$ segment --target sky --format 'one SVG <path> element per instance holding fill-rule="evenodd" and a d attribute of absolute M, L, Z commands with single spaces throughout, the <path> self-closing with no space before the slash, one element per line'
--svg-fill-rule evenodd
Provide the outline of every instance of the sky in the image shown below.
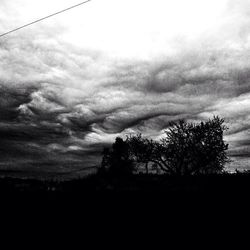
<path fill-rule="evenodd" d="M 11 169 L 35 171 L 62 171 L 75 170 L 99 164 L 102 148 L 114 141 L 115 137 L 135 133 L 141 133 L 154 139 L 161 138 L 170 121 L 176 121 L 180 119 L 196 122 L 218 115 L 224 118 L 229 129 L 224 136 L 229 145 L 229 155 L 235 160 L 234 165 L 239 168 L 247 168 L 249 164 L 250 149 L 250 0 L 94 0 L 80 7 L 0 38 L 0 169 Z M 78 3 L 80 0 L 33 0 L 0 0 L 0 34 Z"/>

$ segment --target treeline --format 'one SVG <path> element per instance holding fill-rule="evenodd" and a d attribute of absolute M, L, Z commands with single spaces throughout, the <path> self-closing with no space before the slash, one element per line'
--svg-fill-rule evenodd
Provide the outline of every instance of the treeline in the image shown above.
<path fill-rule="evenodd" d="M 103 151 L 103 157 L 100 172 L 124 176 L 138 173 L 143 170 L 144 173 L 156 173 L 180 176 L 191 175 L 206 174 L 223 173 L 226 162 L 229 162 L 229 158 L 227 155 L 228 146 L 223 139 L 223 133 L 228 129 L 224 124 L 224 120 L 218 117 L 213 117 L 213 119 L 198 123 L 187 122 L 183 120 L 176 123 L 170 123 L 168 129 L 166 129 L 164 137 L 159 141 L 154 140 L 144 137 L 140 134 L 128 136 L 124 139 L 117 137 L 111 148 L 105 148 Z"/>

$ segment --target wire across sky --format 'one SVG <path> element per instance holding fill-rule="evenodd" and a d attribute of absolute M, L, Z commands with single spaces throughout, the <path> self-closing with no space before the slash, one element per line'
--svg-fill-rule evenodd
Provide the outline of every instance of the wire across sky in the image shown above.
<path fill-rule="evenodd" d="M 0 34 L 0 38 L 8 35 L 22 29 L 37 23 L 45 20 L 57 15 L 61 14 L 65 12 L 81 6 L 82 5 L 83 5 L 93 0 L 88 0 L 83 2 L 82 2 L 78 4 L 72 6 L 62 10 L 49 15 L 45 17 L 41 18 L 29 23 L 14 29 L 9 31 L 2 34 Z"/>

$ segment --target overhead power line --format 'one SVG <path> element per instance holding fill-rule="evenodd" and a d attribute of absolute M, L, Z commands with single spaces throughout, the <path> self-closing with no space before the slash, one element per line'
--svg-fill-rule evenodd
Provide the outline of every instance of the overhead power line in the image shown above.
<path fill-rule="evenodd" d="M 19 27 L 4 33 L 0 35 L 0 38 L 7 35 L 11 33 L 13 33 L 17 31 L 32 25 L 36 23 L 40 22 L 44 20 L 60 14 L 64 12 L 68 11 L 74 8 L 80 7 L 80 6 L 89 2 L 93 0 L 88 0 L 83 2 L 82 2 L 73 6 L 67 8 L 57 12 L 49 15 L 45 17 L 39 19 L 32 22 Z"/>

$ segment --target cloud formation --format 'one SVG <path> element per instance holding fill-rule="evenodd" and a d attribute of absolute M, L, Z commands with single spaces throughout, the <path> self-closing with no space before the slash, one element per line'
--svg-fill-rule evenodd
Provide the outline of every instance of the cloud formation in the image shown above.
<path fill-rule="evenodd" d="M 140 132 L 153 138 L 160 138 L 170 121 L 181 119 L 197 121 L 217 115 L 224 117 L 229 128 L 226 138 L 230 145 L 230 155 L 249 157 L 250 141 L 250 100 L 250 67 L 249 63 L 250 33 L 249 25 L 250 14 L 247 10 L 248 1 L 228 1 L 223 20 L 217 28 L 195 39 L 175 38 L 171 52 L 147 59 L 129 59 L 125 57 L 115 57 L 102 51 L 73 46 L 56 36 L 59 31 L 52 26 L 45 36 L 42 30 L 33 33 L 32 38 L 25 33 L 11 36 L 0 40 L 0 166 L 17 169 L 29 168 L 41 171 L 63 171 L 98 164 L 102 147 L 112 142 L 116 136 Z M 8 5 L 5 1 L 1 5 Z"/>

